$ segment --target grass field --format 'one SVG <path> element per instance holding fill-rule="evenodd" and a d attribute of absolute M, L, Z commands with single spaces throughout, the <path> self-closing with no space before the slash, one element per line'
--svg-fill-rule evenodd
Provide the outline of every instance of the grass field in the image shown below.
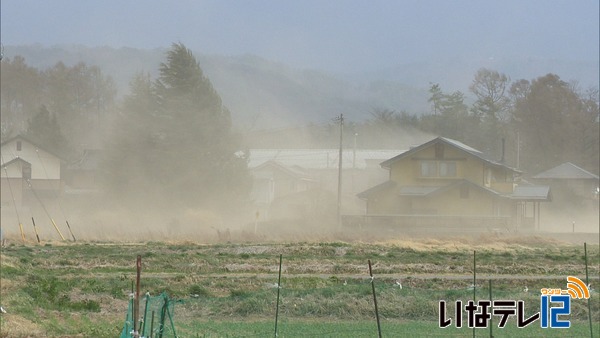
<path fill-rule="evenodd" d="M 476 252 L 476 299 L 489 299 L 491 278 L 493 299 L 524 300 L 527 317 L 539 310 L 540 288 L 566 288 L 566 278 L 569 274 L 586 280 L 583 246 L 536 238 L 488 238 L 465 240 L 422 240 L 363 243 L 359 242 L 233 243 L 205 245 L 190 242 L 100 243 L 95 242 L 79 243 L 51 242 L 40 245 L 10 244 L 1 250 L 1 304 L 8 312 L 0 317 L 0 337 L 117 337 L 122 329 L 135 276 L 135 257 L 141 254 L 143 263 L 141 287 L 143 292 L 156 295 L 164 291 L 180 301 L 175 306 L 175 327 L 180 337 L 273 337 L 278 290 L 280 294 L 278 320 L 279 337 L 377 337 L 377 329 L 367 259 L 372 261 L 383 337 L 472 337 L 472 329 L 452 327 L 442 329 L 438 328 L 439 300 L 447 300 L 450 314 L 455 300 L 473 299 L 473 252 Z M 572 321 L 571 329 L 541 329 L 538 321 L 523 329 L 516 328 L 516 318 L 510 318 L 504 329 L 493 327 L 495 337 L 589 337 L 588 304 L 586 300 L 572 300 L 571 314 L 564 318 Z M 589 275 L 593 289 L 598 282 L 600 263 L 599 248 L 596 244 L 587 246 Z M 600 304 L 598 292 L 592 292 L 591 305 L 595 335 L 600 334 Z M 281 288 L 276 289 L 280 254 L 283 258 Z M 489 336 L 489 329 L 476 329 L 477 337 Z M 495 326 L 500 317 L 492 316 Z"/>

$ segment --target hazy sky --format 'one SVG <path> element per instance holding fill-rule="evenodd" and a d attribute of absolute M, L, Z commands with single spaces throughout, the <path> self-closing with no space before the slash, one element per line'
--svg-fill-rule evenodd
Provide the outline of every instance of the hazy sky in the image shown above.
<path fill-rule="evenodd" d="M 455 0 L 371 1 L 357 0 L 263 0 L 161 1 L 157 0 L 1 0 L 1 40 L 4 45 L 17 45 L 39 43 L 45 46 L 60 44 L 81 44 L 92 47 L 99 46 L 146 48 L 169 47 L 171 43 L 180 41 L 195 52 L 226 55 L 252 54 L 300 68 L 317 68 L 331 71 L 372 70 L 398 64 L 457 57 L 494 58 L 522 56 L 577 60 L 599 60 L 599 0 Z"/>

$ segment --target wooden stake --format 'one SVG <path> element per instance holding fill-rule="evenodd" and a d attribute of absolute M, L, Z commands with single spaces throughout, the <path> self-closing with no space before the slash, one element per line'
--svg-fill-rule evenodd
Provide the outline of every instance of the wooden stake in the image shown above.
<path fill-rule="evenodd" d="M 57 226 L 54 220 L 51 217 L 51 222 L 58 233 L 63 241 L 65 240 L 65 238 Z"/>
<path fill-rule="evenodd" d="M 74 242 L 76 242 L 76 239 L 71 229 L 70 225 L 68 221 L 66 221 L 66 223 L 68 227 L 68 229 L 72 237 Z"/>
<path fill-rule="evenodd" d="M 19 225 L 22 241 L 24 245 L 26 241 L 25 239 L 25 236 L 22 223 L 19 223 Z"/>
<path fill-rule="evenodd" d="M 33 225 L 34 231 L 35 232 L 38 244 L 40 243 L 40 240 L 36 225 L 35 226 L 35 222 L 33 217 L 31 217 Z"/>

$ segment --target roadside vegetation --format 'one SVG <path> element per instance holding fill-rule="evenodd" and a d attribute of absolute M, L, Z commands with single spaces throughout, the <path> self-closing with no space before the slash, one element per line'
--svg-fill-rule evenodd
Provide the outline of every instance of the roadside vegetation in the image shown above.
<path fill-rule="evenodd" d="M 449 240 L 391 241 L 380 243 L 350 243 L 340 242 L 271 244 L 236 243 L 205 245 L 188 242 L 173 243 L 155 242 L 123 244 L 93 242 L 70 244 L 51 242 L 41 245 L 10 244 L 1 250 L 1 304 L 7 312 L 0 317 L 1 337 L 68 337 L 73 336 L 116 337 L 122 328 L 135 275 L 135 257 L 142 255 L 142 292 L 156 295 L 164 291 L 179 301 L 175 306 L 175 325 L 181 337 L 262 337 L 272 335 L 275 319 L 279 254 L 283 257 L 279 310 L 280 336 L 295 337 L 373 337 L 377 332 L 367 259 L 371 260 L 384 335 L 469 336 L 472 329 L 438 328 L 439 299 L 448 301 L 448 312 L 453 313 L 454 300 L 466 301 L 473 298 L 473 252 L 476 251 L 476 299 L 489 299 L 489 281 L 491 277 L 493 299 L 525 300 L 527 316 L 539 311 L 540 288 L 566 288 L 566 276 L 573 275 L 585 280 L 584 246 L 531 238 L 482 238 L 471 240 L 453 241 Z M 573 300 L 570 318 L 574 336 L 589 335 L 587 300 Z M 516 318 L 511 318 L 504 329 L 494 328 L 496 337 L 552 335 L 556 330 L 541 331 L 537 322 L 524 330 L 516 330 Z M 599 245 L 588 245 L 588 271 L 593 289 L 597 289 L 600 262 Z M 600 332 L 600 304 L 597 291 L 592 291 L 591 307 L 596 332 Z M 489 335 L 489 331 L 480 329 L 478 335 Z M 500 318 L 493 316 L 495 326 Z"/>

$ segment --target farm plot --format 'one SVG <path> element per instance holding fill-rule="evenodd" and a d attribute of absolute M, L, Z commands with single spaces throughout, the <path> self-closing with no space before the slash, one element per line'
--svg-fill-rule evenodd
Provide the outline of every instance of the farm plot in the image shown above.
<path fill-rule="evenodd" d="M 474 330 L 468 327 L 466 312 L 462 328 L 457 328 L 454 321 L 448 328 L 439 328 L 440 300 L 447 301 L 448 317 L 455 320 L 454 301 L 483 300 L 497 300 L 523 300 L 524 316 L 528 319 L 540 310 L 540 290 L 544 288 L 566 288 L 567 276 L 575 276 L 586 281 L 586 267 L 583 246 L 532 238 L 479 238 L 475 240 L 446 240 L 392 241 L 373 243 L 238 243 L 211 245 L 183 242 L 177 243 L 155 242 L 127 244 L 105 243 L 47 243 L 41 246 L 10 245 L 2 249 L 1 282 L 1 302 L 7 313 L 0 317 L 1 337 L 61 337 L 80 336 L 117 337 L 122 330 L 135 273 L 135 257 L 141 254 L 143 261 L 142 292 L 157 295 L 164 291 L 180 301 L 175 306 L 175 326 L 180 337 L 266 337 L 275 335 L 275 318 L 278 317 L 278 337 L 375 337 L 378 333 L 372 290 L 374 282 L 382 336 L 471 337 Z M 598 245 L 587 245 L 588 274 L 591 285 L 591 301 L 573 298 L 569 317 L 560 317 L 571 322 L 568 336 L 589 336 L 590 327 L 588 314 L 591 309 L 593 333 L 600 333 L 600 302 L 595 288 L 598 282 L 600 257 Z M 494 337 L 511 337 L 564 336 L 564 330 L 541 329 L 539 320 L 523 329 L 517 329 L 517 316 L 510 316 L 504 328 L 498 328 L 500 317 L 490 316 Z M 476 329 L 476 336 L 490 336 L 489 328 Z M 282 280 L 278 281 L 280 254 L 282 258 Z M 373 280 L 369 275 L 367 260 L 372 262 Z"/>

